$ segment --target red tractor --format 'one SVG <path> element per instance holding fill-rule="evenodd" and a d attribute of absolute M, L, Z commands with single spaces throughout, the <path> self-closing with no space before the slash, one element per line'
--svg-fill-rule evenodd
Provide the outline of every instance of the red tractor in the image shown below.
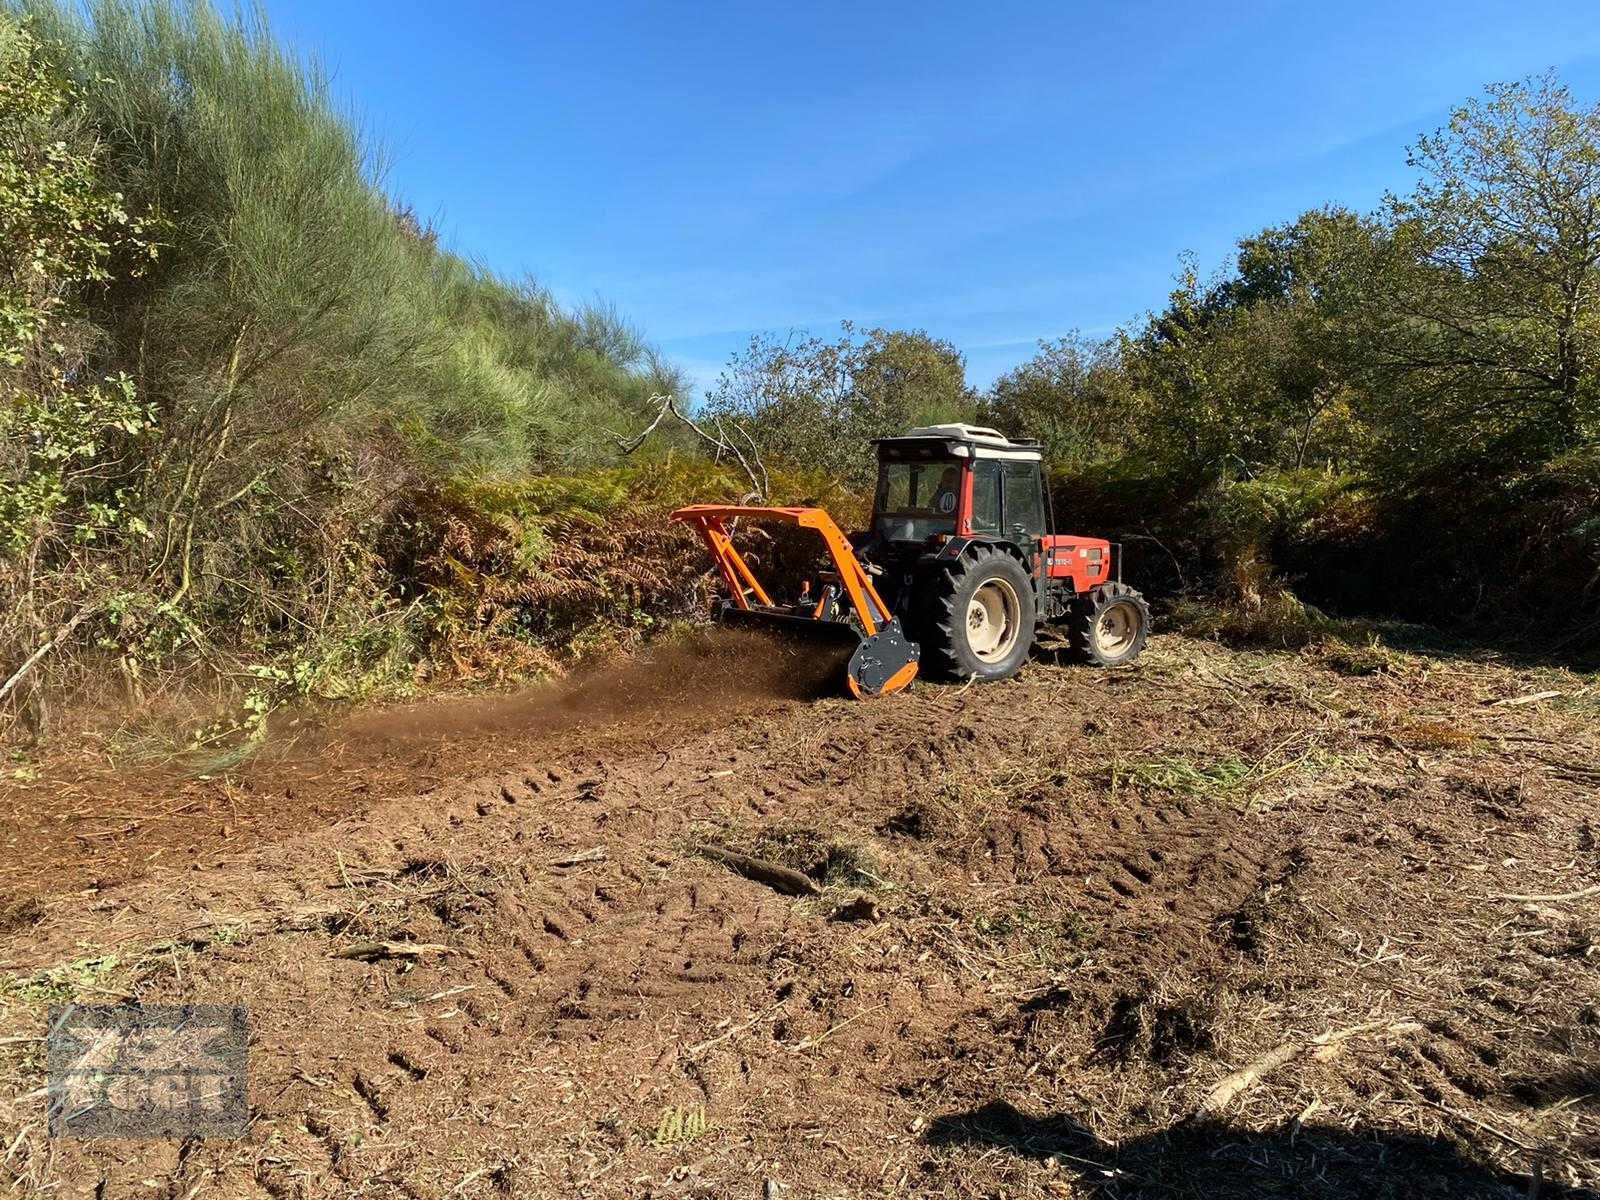
<path fill-rule="evenodd" d="M 914 428 L 904 435 L 876 440 L 879 474 L 870 528 L 847 539 L 822 509 L 696 505 L 672 514 L 698 529 L 711 549 L 730 593 L 718 611 L 725 620 L 793 631 L 853 649 L 845 674 L 849 688 L 858 697 L 902 690 L 917 674 L 919 663 L 938 679 L 1005 680 L 1022 668 L 1042 626 L 1064 626 L 1074 651 L 1087 662 L 1106 667 L 1131 663 L 1145 646 L 1151 618 L 1141 594 L 1123 584 L 1109 541 L 1056 533 L 1038 443 L 1009 440 L 993 429 L 956 424 Z M 741 518 L 783 522 L 818 530 L 830 555 L 832 567 L 786 602 L 773 600 L 732 542 L 731 522 Z"/>

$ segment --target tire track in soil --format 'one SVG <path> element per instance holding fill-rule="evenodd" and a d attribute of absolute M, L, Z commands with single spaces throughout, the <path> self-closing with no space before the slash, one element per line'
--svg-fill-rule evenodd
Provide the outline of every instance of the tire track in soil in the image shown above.
<path fill-rule="evenodd" d="M 746 884 L 719 879 L 687 882 L 666 878 L 648 860 L 619 855 L 602 865 L 551 880 L 547 872 L 524 862 L 509 885 L 469 884 L 474 900 L 457 908 L 431 907 L 440 929 L 415 914 L 405 933 L 419 941 L 443 939 L 472 948 L 472 962 L 465 970 L 419 969 L 416 987 L 448 984 L 474 989 L 450 1024 L 436 1020 L 391 1039 L 383 1056 L 370 1051 L 354 1069 L 351 1088 L 381 1125 L 425 1121 L 423 1094 L 410 1086 L 427 1080 L 429 1093 L 481 1086 L 484 1060 L 503 1060 L 512 1045 L 524 1048 L 532 1038 L 554 1047 L 569 1070 L 591 1060 L 659 1061 L 664 1042 L 657 1024 L 713 1024 L 716 1013 L 701 1014 L 698 996 L 714 993 L 718 1010 L 731 1003 L 741 978 L 759 992 L 763 973 L 752 970 L 763 930 L 781 930 L 792 919 L 789 903 L 762 895 L 752 911 Z M 634 807 L 639 792 L 625 772 L 603 792 L 581 786 L 556 793 L 532 778 L 499 782 L 502 798 L 541 792 L 557 806 L 576 802 L 610 843 L 656 827 L 657 820 Z M 552 835 L 548 811 L 498 809 L 479 801 L 470 807 L 480 829 L 464 834 L 472 819 L 459 804 L 421 826 L 419 840 L 397 839 L 393 848 L 401 853 L 420 843 L 439 847 L 446 858 L 453 840 L 472 842 L 495 820 L 510 822 L 509 841 Z M 370 1121 L 356 1108 L 339 1127 L 324 1118 L 339 1145 L 359 1137 Z M 714 1089 L 700 1076 L 701 1093 L 709 1098 Z"/>
<path fill-rule="evenodd" d="M 170 1161 L 153 1148 L 120 1160 L 94 1145 L 60 1146 L 52 1170 L 72 1187 L 166 1177 L 177 1195 L 203 1184 L 271 1196 L 372 1195 L 631 1195 L 691 1166 L 718 1195 L 747 1188 L 739 1164 L 766 1156 L 790 1179 L 871 1192 L 898 1172 L 952 1186 L 968 1161 L 904 1135 L 912 1117 L 979 1107 L 1004 1094 L 1043 1112 L 1097 1112 L 1110 1130 L 1172 1120 L 1223 1072 L 1293 1029 L 1324 1027 L 1314 1001 L 1371 1006 L 1363 975 L 1344 961 L 1347 932 L 1371 937 L 1408 911 L 1443 911 L 1451 897 L 1439 875 L 1403 865 L 1454 854 L 1447 796 L 1407 791 L 1421 834 L 1367 836 L 1370 798 L 1333 777 L 1301 807 L 1248 815 L 1220 798 L 1105 786 L 1099 770 L 1112 755 L 1167 755 L 1172 723 L 1145 692 L 1062 671 L 1045 688 L 980 689 L 962 697 L 922 688 L 891 706 L 822 704 L 735 715 L 716 731 L 580 746 L 382 806 L 171 890 L 139 883 L 100 896 L 101 912 L 54 910 L 32 934 L 42 955 L 67 955 L 111 920 L 130 946 L 194 922 L 253 912 L 253 937 L 199 954 L 177 975 L 154 972 L 140 989 L 145 1001 L 239 995 L 259 1014 L 252 1089 L 260 1134 L 244 1157 L 204 1145 Z M 1286 1070 L 1257 1095 L 1292 1117 L 1310 1084 L 1378 1121 L 1395 1095 L 1485 1114 L 1550 1084 L 1562 1037 L 1557 990 L 1572 983 L 1567 958 L 1521 954 L 1525 940 L 1479 971 L 1464 965 L 1444 988 L 1423 982 L 1425 1035 Z M 706 827 L 739 839 L 809 830 L 820 846 L 862 846 L 897 889 L 880 895 L 889 919 L 861 926 L 825 920 L 829 902 L 791 902 L 691 855 L 692 834 Z M 1015 931 L 997 943 L 976 918 L 1012 910 L 1072 914 L 1084 937 L 1038 956 Z M 454 952 L 410 962 L 332 961 L 330 951 L 367 938 L 446 944 Z M 712 1122 L 703 1144 L 655 1148 L 650 1135 L 663 1111 L 699 1106 Z M 1025 1160 L 986 1157 L 981 1190 L 1016 1189 Z M 1363 896 L 1363 872 L 1382 869 L 1389 890 Z M 1280 704 L 1271 713 L 1291 731 L 1309 718 Z M 598 846 L 605 857 L 556 866 Z"/>

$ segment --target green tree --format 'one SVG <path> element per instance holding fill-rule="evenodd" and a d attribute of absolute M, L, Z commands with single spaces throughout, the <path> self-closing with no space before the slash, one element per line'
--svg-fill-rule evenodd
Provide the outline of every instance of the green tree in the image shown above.
<path fill-rule="evenodd" d="M 0 679 L 0 701 L 25 682 L 38 661 L 99 606 L 109 570 L 103 551 L 108 535 L 142 530 L 127 500 L 138 479 L 130 464 L 129 446 L 149 429 L 150 415 L 125 374 L 105 372 L 98 352 L 98 332 L 84 320 L 81 303 L 86 291 L 108 282 L 116 255 L 142 259 L 154 253 L 142 227 L 102 178 L 96 144 L 83 130 L 77 96 L 70 83 L 48 65 L 36 35 L 0 11 L 0 594 L 0 648 L 13 665 Z"/>
<path fill-rule="evenodd" d="M 976 400 L 966 383 L 964 359 L 954 347 L 921 331 L 859 330 L 846 321 L 837 340 L 809 336 L 782 342 L 769 335 L 756 335 L 744 352 L 735 355 L 706 400 L 707 415 L 740 423 L 768 458 L 817 467 L 855 483 L 870 481 L 875 470 L 869 439 L 896 434 L 914 425 L 969 418 Z"/>
<path fill-rule="evenodd" d="M 1389 262 L 1387 232 L 1379 222 L 1336 207 L 1307 212 L 1290 224 L 1269 228 L 1240 242 L 1236 275 L 1216 297 L 1236 311 L 1242 352 L 1262 364 L 1261 390 L 1253 407 L 1252 419 L 1270 428 L 1262 440 L 1263 465 L 1295 469 L 1316 466 L 1350 470 L 1358 465 L 1369 447 L 1370 432 L 1364 416 L 1371 375 L 1371 319 L 1381 277 Z"/>
<path fill-rule="evenodd" d="M 1042 443 L 1049 459 L 1062 467 L 1076 467 L 1115 459 L 1128 452 L 1130 440 L 1136 437 L 1145 414 L 1138 409 L 1139 397 L 1128 385 L 1116 342 L 1094 342 L 1075 336 L 1040 343 L 1034 357 L 997 379 L 984 398 L 979 418 L 1010 436 L 1035 438 Z"/>
<path fill-rule="evenodd" d="M 966 419 L 974 412 L 975 397 L 966 383 L 964 357 L 950 343 L 917 331 L 873 329 L 867 332 L 852 372 L 852 399 L 858 420 L 876 436 L 896 433 L 913 426 Z M 848 322 L 845 331 L 854 332 Z"/>
<path fill-rule="evenodd" d="M 1261 460 L 1261 422 L 1249 419 L 1253 396 L 1261 389 L 1260 358 L 1243 352 L 1242 339 L 1236 336 L 1234 307 L 1218 299 L 1218 285 L 1203 283 L 1194 260 L 1186 257 L 1164 311 L 1151 315 L 1137 332 L 1118 331 L 1118 350 L 1146 417 L 1138 432 L 1138 452 L 1155 472 L 1197 477 L 1210 476 Z"/>
<path fill-rule="evenodd" d="M 1382 224 L 1338 208 L 1310 211 L 1289 224 L 1269 228 L 1240 241 L 1233 271 L 1203 283 L 1193 262 L 1186 262 L 1166 309 L 1136 333 L 1121 336 L 1122 361 L 1143 401 L 1136 405 L 1144 452 L 1182 474 L 1209 476 L 1311 467 L 1352 468 L 1366 451 L 1370 436 L 1364 415 L 1371 372 L 1371 321 L 1377 281 L 1386 267 L 1389 242 Z"/>
<path fill-rule="evenodd" d="M 1398 402 L 1387 410 L 1395 450 L 1417 462 L 1447 470 L 1487 464 L 1497 472 L 1546 460 L 1600 437 L 1600 397 L 1596 377 L 1600 327 L 1600 105 L 1583 106 L 1552 74 L 1516 83 L 1497 84 L 1453 112 L 1447 126 L 1415 143 L 1409 160 L 1422 174 L 1411 194 L 1388 201 L 1397 241 L 1412 264 L 1385 298 L 1389 325 L 1381 342 Z"/>

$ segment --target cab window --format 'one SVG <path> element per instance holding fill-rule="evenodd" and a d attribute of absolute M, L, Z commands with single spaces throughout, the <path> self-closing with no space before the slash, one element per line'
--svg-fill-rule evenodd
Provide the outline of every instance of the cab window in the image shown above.
<path fill-rule="evenodd" d="M 1031 462 L 1005 462 L 1003 466 L 1005 517 L 1006 532 L 1011 535 L 1020 526 L 1023 535 L 1030 538 L 1043 535 L 1045 523 L 1038 466 Z"/>
<path fill-rule="evenodd" d="M 971 518 L 971 529 L 974 534 L 1000 535 L 1001 530 L 1002 507 L 1001 502 L 1001 479 L 1000 462 L 981 458 L 975 462 Z"/>
<path fill-rule="evenodd" d="M 952 460 L 924 460 L 913 462 L 885 462 L 881 464 L 875 503 L 875 530 L 889 541 L 924 541 L 938 533 L 954 534 L 960 487 L 960 464 Z"/>

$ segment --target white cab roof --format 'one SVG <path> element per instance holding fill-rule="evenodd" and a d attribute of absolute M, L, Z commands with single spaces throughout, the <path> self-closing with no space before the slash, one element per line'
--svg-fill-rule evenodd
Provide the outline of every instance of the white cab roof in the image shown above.
<path fill-rule="evenodd" d="M 973 457 L 1027 461 L 1039 461 L 1043 457 L 1038 445 L 1012 442 L 994 428 L 958 423 L 952 423 L 913 428 L 901 436 L 909 438 L 945 438 L 971 442 Z M 965 455 L 965 448 L 958 448 L 958 454 Z"/>

